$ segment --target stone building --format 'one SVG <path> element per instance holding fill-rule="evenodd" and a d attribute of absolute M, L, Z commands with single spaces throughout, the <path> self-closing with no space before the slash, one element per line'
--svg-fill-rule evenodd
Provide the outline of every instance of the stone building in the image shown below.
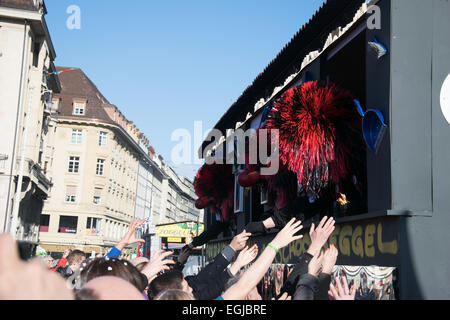
<path fill-rule="evenodd" d="M 45 166 L 51 159 L 53 135 L 55 131 L 55 124 L 50 117 L 52 96 L 60 91 L 60 84 L 55 72 L 54 60 L 56 55 L 46 23 L 45 16 L 47 12 L 43 1 L 23 0 L 0 0 L 0 121 L 2 129 L 2 139 L 0 139 L 0 232 L 9 232 L 26 246 L 29 254 L 38 240 L 40 215 L 44 200 L 50 195 L 52 184 Z"/>

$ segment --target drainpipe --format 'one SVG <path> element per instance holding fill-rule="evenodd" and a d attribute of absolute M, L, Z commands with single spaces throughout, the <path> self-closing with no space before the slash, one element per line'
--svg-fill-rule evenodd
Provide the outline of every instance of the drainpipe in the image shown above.
<path fill-rule="evenodd" d="M 28 63 L 29 59 L 29 46 L 28 35 L 30 28 L 27 20 L 25 20 L 23 45 L 22 60 L 21 73 L 19 91 L 19 97 L 18 101 L 16 117 L 15 132 L 12 152 L 10 170 L 9 184 L 6 208 L 3 229 L 3 233 L 9 232 L 15 239 L 15 232 L 13 232 L 10 226 L 11 222 L 10 218 L 11 218 L 9 207 L 12 200 L 10 197 L 12 192 L 13 184 L 12 182 L 15 175 L 14 169 L 15 169 L 16 154 L 17 142 L 19 135 L 21 127 L 21 115 L 23 115 L 24 83 L 26 79 Z"/>

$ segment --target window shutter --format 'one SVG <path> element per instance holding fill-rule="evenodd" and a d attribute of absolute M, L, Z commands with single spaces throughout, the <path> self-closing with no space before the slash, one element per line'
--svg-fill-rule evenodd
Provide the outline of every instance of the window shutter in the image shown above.
<path fill-rule="evenodd" d="M 67 196 L 76 196 L 77 188 L 76 186 L 67 186 L 66 193 Z"/>

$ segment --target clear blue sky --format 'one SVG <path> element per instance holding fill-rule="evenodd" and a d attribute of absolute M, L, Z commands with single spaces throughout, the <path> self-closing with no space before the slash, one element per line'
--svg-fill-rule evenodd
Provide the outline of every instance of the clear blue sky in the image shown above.
<path fill-rule="evenodd" d="M 81 67 L 107 99 L 118 107 L 149 139 L 156 151 L 170 163 L 171 150 L 178 143 L 170 141 L 172 132 L 180 127 L 193 131 L 195 120 L 203 121 L 203 131 L 212 128 L 221 116 L 262 71 L 292 37 L 322 4 L 322 0 L 147 0 L 112 1 L 102 0 L 45 0 L 48 11 L 46 18 L 57 53 L 56 66 Z M 71 4 L 81 8 L 81 30 L 71 30 L 66 27 L 66 22 L 70 15 L 66 11 Z M 192 178 L 198 166 L 174 168 L 177 172 Z"/>

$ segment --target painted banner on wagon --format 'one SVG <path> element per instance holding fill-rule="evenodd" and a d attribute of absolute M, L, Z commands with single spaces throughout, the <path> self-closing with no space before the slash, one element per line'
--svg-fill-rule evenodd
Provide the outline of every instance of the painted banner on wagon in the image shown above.
<path fill-rule="evenodd" d="M 323 248 L 328 248 L 330 244 L 334 244 L 339 252 L 337 265 L 362 266 L 371 266 L 398 267 L 399 261 L 399 225 L 400 221 L 399 217 L 378 217 L 380 218 L 367 219 L 341 223 L 337 223 L 334 231 Z M 292 243 L 288 246 L 280 250 L 274 261 L 275 264 L 296 264 L 296 258 L 307 251 L 311 242 L 309 234 L 309 229 L 302 229 L 303 238 Z M 225 246 L 229 244 L 229 241 L 213 241 L 206 246 L 206 257 L 207 261 L 211 261 Z M 251 238 L 252 242 L 257 244 L 261 253 L 267 245 L 275 237 L 275 233 L 263 236 L 259 236 Z"/>

